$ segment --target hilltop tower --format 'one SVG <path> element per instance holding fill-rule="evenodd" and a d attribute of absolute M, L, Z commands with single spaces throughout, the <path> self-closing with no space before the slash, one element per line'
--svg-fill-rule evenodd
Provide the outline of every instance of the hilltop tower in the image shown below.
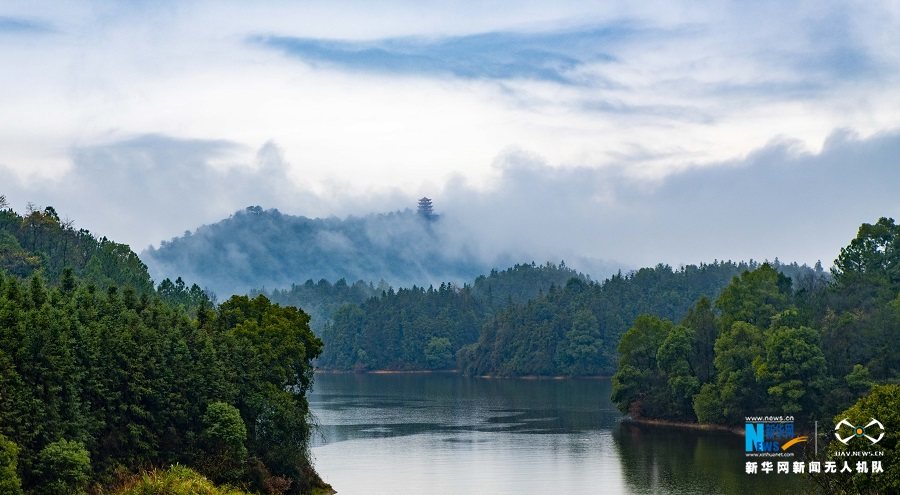
<path fill-rule="evenodd" d="M 417 213 L 426 219 L 432 219 L 434 216 L 433 209 L 432 200 L 426 197 L 422 197 L 418 202 L 418 208 Z"/>

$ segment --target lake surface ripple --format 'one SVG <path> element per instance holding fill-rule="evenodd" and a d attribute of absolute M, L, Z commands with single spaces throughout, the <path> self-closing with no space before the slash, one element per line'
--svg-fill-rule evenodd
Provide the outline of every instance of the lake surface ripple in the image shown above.
<path fill-rule="evenodd" d="M 723 494 L 796 493 L 799 481 L 792 475 L 744 475 L 743 438 L 733 434 L 626 425 L 610 399 L 610 379 L 537 380 L 472 378 L 449 374 L 319 374 L 309 403 L 318 424 L 312 447 L 317 472 L 342 495 L 416 494 L 507 495 L 556 494 Z"/>

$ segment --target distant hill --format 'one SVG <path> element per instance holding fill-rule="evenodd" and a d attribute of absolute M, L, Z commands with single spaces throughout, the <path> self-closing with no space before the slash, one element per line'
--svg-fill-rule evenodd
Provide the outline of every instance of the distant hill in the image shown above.
<path fill-rule="evenodd" d="M 153 283 L 145 265 L 127 245 L 117 243 L 104 237 L 97 237 L 87 230 L 74 228 L 71 221 L 61 219 L 52 205 L 42 208 L 30 203 L 22 216 L 9 208 L 4 196 L 0 195 L 0 271 L 23 281 L 39 273 L 48 283 L 57 284 L 66 269 L 70 269 L 74 276 L 94 284 L 103 291 L 110 286 L 130 286 L 139 293 L 153 292 Z"/>
<path fill-rule="evenodd" d="M 700 297 L 712 298 L 743 272 L 759 268 L 758 262 L 716 262 L 712 264 L 688 265 L 676 269 L 662 264 L 595 282 L 562 265 L 521 265 L 477 278 L 473 284 L 460 287 L 447 285 L 389 290 L 362 303 L 351 303 L 340 307 L 318 333 L 326 345 L 317 363 L 320 368 L 341 369 L 438 370 L 456 367 L 465 374 L 513 376 L 530 375 L 610 375 L 616 371 L 618 341 L 638 315 L 654 313 L 679 322 Z M 799 301 L 825 286 L 830 278 L 822 268 L 772 262 L 771 269 L 784 273 L 786 290 Z"/>
<path fill-rule="evenodd" d="M 505 307 L 511 303 L 521 304 L 549 290 L 555 285 L 560 287 L 573 277 L 589 282 L 590 278 L 562 264 L 547 263 L 540 265 L 532 264 L 519 264 L 502 271 L 492 270 L 489 275 L 480 275 L 474 281 L 462 286 L 462 290 L 471 295 L 472 301 L 477 301 L 480 313 L 489 312 Z M 292 284 L 291 289 L 251 290 L 250 296 L 264 295 L 274 303 L 301 308 L 311 316 L 311 328 L 319 334 L 340 308 L 347 304 L 361 305 L 371 298 L 386 297 L 388 293 L 394 294 L 393 288 L 383 281 L 379 286 L 359 280 L 350 285 L 343 278 L 333 284 L 323 279 L 316 282 L 309 278 L 304 284 Z M 442 283 L 439 287 L 455 288 Z"/>
<path fill-rule="evenodd" d="M 469 238 L 444 217 L 406 211 L 356 217 L 315 219 L 284 214 L 276 210 L 253 206 L 237 212 L 225 219 L 145 250 L 141 255 L 155 279 L 180 275 L 216 292 L 221 297 L 246 293 L 255 289 L 289 288 L 306 280 L 350 281 L 385 282 L 396 287 L 403 286 L 438 284 L 443 282 L 468 283 L 493 268 L 512 266 L 513 260 L 498 256 L 488 256 L 481 252 L 476 239 Z"/>

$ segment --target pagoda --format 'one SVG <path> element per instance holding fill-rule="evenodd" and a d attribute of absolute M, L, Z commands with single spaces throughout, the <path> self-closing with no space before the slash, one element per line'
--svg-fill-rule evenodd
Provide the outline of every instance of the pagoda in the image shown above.
<path fill-rule="evenodd" d="M 433 209 L 432 200 L 426 197 L 422 197 L 418 202 L 418 208 L 417 213 L 427 219 L 430 219 L 434 217 Z"/>

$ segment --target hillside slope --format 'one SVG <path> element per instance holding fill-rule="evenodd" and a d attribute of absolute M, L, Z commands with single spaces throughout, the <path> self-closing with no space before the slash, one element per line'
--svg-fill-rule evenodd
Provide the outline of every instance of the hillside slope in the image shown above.
<path fill-rule="evenodd" d="M 467 240 L 449 222 L 438 216 L 426 217 L 411 211 L 376 214 L 360 217 L 316 219 L 284 214 L 276 210 L 253 206 L 237 212 L 228 218 L 147 249 L 141 254 L 156 279 L 178 275 L 197 282 L 224 297 L 262 288 L 286 288 L 309 279 L 384 281 L 395 286 L 438 284 L 442 282 L 467 282 L 497 266 L 511 266 L 510 260 L 497 257 L 491 259 L 480 252 L 477 243 Z"/>

